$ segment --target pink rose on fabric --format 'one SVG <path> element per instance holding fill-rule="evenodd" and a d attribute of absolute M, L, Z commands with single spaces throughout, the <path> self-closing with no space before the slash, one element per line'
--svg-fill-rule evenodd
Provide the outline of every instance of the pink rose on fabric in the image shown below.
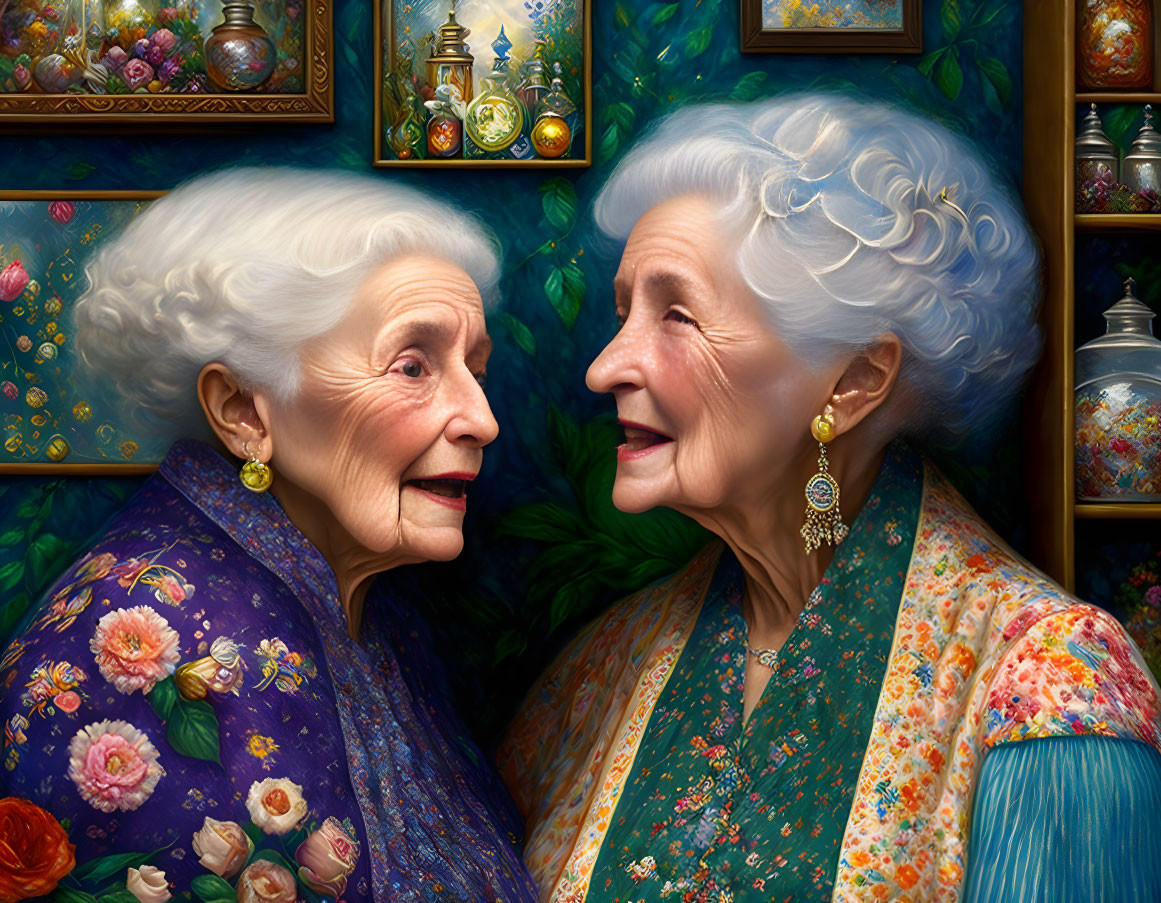
<path fill-rule="evenodd" d="M 81 702 L 81 697 L 75 691 L 69 690 L 56 695 L 53 700 L 55 706 L 62 711 L 70 714 L 76 711 L 79 707 Z"/>
<path fill-rule="evenodd" d="M 15 260 L 0 271 L 0 300 L 11 302 L 18 298 L 30 281 L 29 275 L 19 260 Z"/>
<path fill-rule="evenodd" d="M 339 897 L 345 890 L 348 876 L 354 871 L 360 852 L 360 845 L 347 834 L 342 825 L 334 817 L 328 817 L 320 829 L 311 834 L 298 848 L 295 857 L 299 865 L 299 876 L 302 881 L 318 893 Z"/>
<path fill-rule="evenodd" d="M 146 735 L 127 722 L 106 720 L 88 725 L 77 733 L 70 743 L 68 776 L 75 783 L 86 802 L 104 812 L 137 810 L 149 797 L 165 772 L 158 762 L 158 752 Z"/>
<path fill-rule="evenodd" d="M 239 872 L 245 864 L 253 850 L 253 843 L 239 825 L 233 822 L 223 822 L 206 816 L 201 830 L 193 835 L 192 844 L 195 855 L 199 856 L 199 863 L 208 870 L 223 878 L 229 879 Z"/>
<path fill-rule="evenodd" d="M 169 626 L 167 621 L 148 606 L 138 606 L 133 608 L 114 610 L 104 615 L 99 621 L 90 646 L 102 675 L 122 693 L 129 694 L 137 690 L 148 694 L 156 683 L 173 673 L 180 658 L 178 634 Z"/>
<path fill-rule="evenodd" d="M 243 871 L 239 879 L 236 891 L 238 903 L 294 903 L 297 899 L 297 889 L 295 877 L 286 868 L 266 860 L 256 860 Z"/>
<path fill-rule="evenodd" d="M 55 221 L 63 225 L 71 221 L 75 215 L 76 211 L 76 207 L 74 203 L 67 201 L 52 201 L 48 207 L 48 211 L 51 218 Z"/>
<path fill-rule="evenodd" d="M 142 59 L 131 59 L 125 65 L 121 74 L 123 80 L 131 90 L 135 90 L 148 84 L 154 78 L 154 71 L 148 62 Z"/>

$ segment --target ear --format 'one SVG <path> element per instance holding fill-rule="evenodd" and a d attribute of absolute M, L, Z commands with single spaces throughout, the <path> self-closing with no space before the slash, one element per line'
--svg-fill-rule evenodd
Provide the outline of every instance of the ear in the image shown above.
<path fill-rule="evenodd" d="M 211 362 L 203 367 L 198 376 L 197 388 L 199 400 L 210 427 L 226 448 L 237 457 L 246 460 L 255 457 L 264 464 L 271 459 L 273 452 L 273 441 L 267 426 L 269 419 L 268 404 L 263 396 L 249 393 L 241 388 L 238 380 L 227 365 L 219 362 Z"/>
<path fill-rule="evenodd" d="M 894 385 L 901 366 L 901 343 L 896 335 L 888 333 L 877 338 L 873 344 L 855 354 L 837 382 L 827 410 L 834 415 L 836 436 L 852 429 L 886 401 Z"/>

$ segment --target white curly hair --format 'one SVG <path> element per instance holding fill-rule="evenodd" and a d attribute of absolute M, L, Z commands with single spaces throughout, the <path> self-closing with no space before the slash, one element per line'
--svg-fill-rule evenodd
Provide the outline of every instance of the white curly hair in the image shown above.
<path fill-rule="evenodd" d="M 100 248 L 85 268 L 89 286 L 74 306 L 76 343 L 83 367 L 114 393 L 131 418 L 163 440 L 208 435 L 196 394 L 196 376 L 207 362 L 227 363 L 247 390 L 262 388 L 284 403 L 299 390 L 299 349 L 339 323 L 363 279 L 392 259 L 411 253 L 431 254 L 460 266 L 473 280 L 487 304 L 493 300 L 500 270 L 496 239 L 473 217 L 419 191 L 375 177 L 311 170 L 263 168 L 229 170 L 198 178 L 155 201 L 119 235 Z"/>
<path fill-rule="evenodd" d="M 885 104 L 817 94 L 784 96 L 751 104 L 690 105 L 666 117 L 630 151 L 601 190 L 594 207 L 597 224 L 606 235 L 624 241 L 643 212 L 666 200 L 685 195 L 707 195 L 720 205 L 721 223 L 736 243 L 734 263 L 748 286 L 765 304 L 772 328 L 804 362 L 825 360 L 866 346 L 878 336 L 893 332 L 905 350 L 897 400 L 884 408 L 880 427 L 890 435 L 923 426 L 925 434 L 952 441 L 987 423 L 1018 390 L 1040 351 L 1040 334 L 1035 319 L 1041 293 L 1039 247 L 1013 194 L 994 177 L 967 142 L 936 123 Z"/>

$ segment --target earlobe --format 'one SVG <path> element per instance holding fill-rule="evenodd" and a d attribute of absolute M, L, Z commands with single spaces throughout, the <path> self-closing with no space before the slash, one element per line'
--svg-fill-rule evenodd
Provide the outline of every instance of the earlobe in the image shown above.
<path fill-rule="evenodd" d="M 237 379 L 228 366 L 220 362 L 211 362 L 203 367 L 199 374 L 197 385 L 198 397 L 209 426 L 228 451 L 237 457 L 248 460 L 254 458 L 263 462 L 269 461 L 272 454 L 272 442 L 266 423 L 267 405 L 264 398 L 258 398 L 241 388 Z"/>

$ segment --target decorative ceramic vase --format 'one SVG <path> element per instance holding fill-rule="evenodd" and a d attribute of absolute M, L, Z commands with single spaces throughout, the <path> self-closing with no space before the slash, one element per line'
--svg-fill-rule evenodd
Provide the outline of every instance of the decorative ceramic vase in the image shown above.
<path fill-rule="evenodd" d="M 1087 88 L 1146 88 L 1151 86 L 1153 75 L 1153 14 L 1151 0 L 1080 0 L 1077 39 L 1077 71 L 1080 85 Z"/>
<path fill-rule="evenodd" d="M 1131 278 L 1125 285 L 1125 296 L 1103 314 L 1108 324 L 1106 334 L 1081 346 L 1076 352 L 1075 437 L 1075 481 L 1078 500 L 1155 501 L 1161 500 L 1161 342 L 1152 335 L 1153 311 L 1133 295 Z"/>
<path fill-rule="evenodd" d="M 253 19 L 254 9 L 253 4 L 242 2 L 227 2 L 224 7 L 225 21 L 214 28 L 210 36 L 205 42 L 204 53 L 207 75 L 214 86 L 221 90 L 230 92 L 255 90 L 265 83 L 273 73 L 277 60 L 275 46 L 266 33 Z"/>

